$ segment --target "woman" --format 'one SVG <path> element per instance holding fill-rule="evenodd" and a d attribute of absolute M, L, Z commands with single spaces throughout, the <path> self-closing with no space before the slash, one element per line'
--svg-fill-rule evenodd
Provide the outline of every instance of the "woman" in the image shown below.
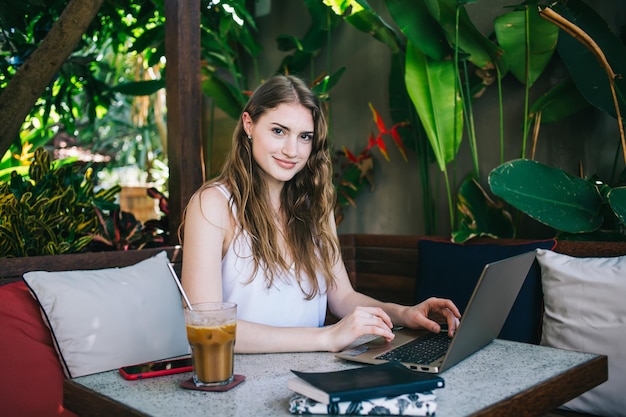
<path fill-rule="evenodd" d="M 334 196 L 326 121 L 318 100 L 304 82 L 292 76 L 276 76 L 263 83 L 250 98 L 235 129 L 230 154 L 220 175 L 200 188 L 189 201 L 184 218 L 182 285 L 191 302 L 230 301 L 238 304 L 237 340 L 236 351 L 242 353 L 301 351 L 339 351 L 364 334 L 372 334 L 393 340 L 392 326 L 423 327 L 435 332 L 440 330 L 439 322 L 447 321 L 450 334 L 456 329 L 460 312 L 450 300 L 432 298 L 412 307 L 381 302 L 357 292 L 352 287 L 342 260 L 333 216 Z M 343 319 L 332 325 L 323 327 L 327 306 L 334 315 Z"/>

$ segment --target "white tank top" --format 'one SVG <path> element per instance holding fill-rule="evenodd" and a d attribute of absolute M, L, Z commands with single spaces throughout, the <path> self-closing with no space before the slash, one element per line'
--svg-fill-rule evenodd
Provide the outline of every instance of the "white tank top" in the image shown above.
<path fill-rule="evenodd" d="M 306 300 L 305 295 L 296 281 L 294 270 L 284 271 L 283 276 L 276 276 L 272 285 L 268 288 L 263 272 L 260 268 L 251 282 L 250 281 L 254 268 L 254 263 L 250 237 L 246 232 L 240 233 L 236 231 L 235 236 L 222 260 L 222 272 L 223 300 L 238 304 L 237 311 L 238 319 L 274 326 L 287 327 L 319 327 L 324 325 L 327 306 L 326 286 L 323 278 L 318 273 L 317 277 L 321 291 L 316 297 L 310 300 Z M 230 192 L 221 184 L 216 187 L 230 200 Z M 302 284 L 305 291 L 309 290 L 308 281 Z M 236 210 L 233 205 L 233 216 Z"/>

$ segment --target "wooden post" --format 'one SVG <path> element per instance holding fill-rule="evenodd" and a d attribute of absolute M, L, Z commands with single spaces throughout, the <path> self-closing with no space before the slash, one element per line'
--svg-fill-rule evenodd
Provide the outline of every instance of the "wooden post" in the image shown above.
<path fill-rule="evenodd" d="M 167 57 L 166 84 L 168 115 L 168 138 L 167 145 L 169 165 L 169 218 L 170 244 L 179 244 L 177 234 L 183 211 L 191 195 L 200 187 L 204 180 L 203 152 L 201 124 L 202 98 L 200 71 L 200 0 L 165 0 L 166 59 Z"/>

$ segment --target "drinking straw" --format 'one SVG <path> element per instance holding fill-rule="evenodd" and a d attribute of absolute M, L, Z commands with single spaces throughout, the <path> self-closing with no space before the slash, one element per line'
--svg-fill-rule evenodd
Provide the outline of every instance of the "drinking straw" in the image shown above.
<path fill-rule="evenodd" d="M 173 277 L 186 304 L 189 309 L 190 310 L 194 310 L 193 309 L 189 300 L 180 282 L 180 280 L 173 266 L 173 264 L 168 262 L 168 266 Z"/>

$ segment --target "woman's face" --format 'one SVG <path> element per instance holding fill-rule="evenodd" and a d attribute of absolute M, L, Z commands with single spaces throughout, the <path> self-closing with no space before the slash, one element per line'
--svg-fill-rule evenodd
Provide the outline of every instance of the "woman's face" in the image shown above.
<path fill-rule="evenodd" d="M 270 179 L 282 183 L 291 180 L 305 165 L 311 153 L 314 136 L 314 124 L 312 115 L 310 110 L 300 104 L 295 103 L 291 104 L 283 103 L 273 109 L 269 109 L 254 122 L 246 111 L 243 115 L 243 124 L 246 134 L 252 137 L 252 150 L 253 158 Z"/>

